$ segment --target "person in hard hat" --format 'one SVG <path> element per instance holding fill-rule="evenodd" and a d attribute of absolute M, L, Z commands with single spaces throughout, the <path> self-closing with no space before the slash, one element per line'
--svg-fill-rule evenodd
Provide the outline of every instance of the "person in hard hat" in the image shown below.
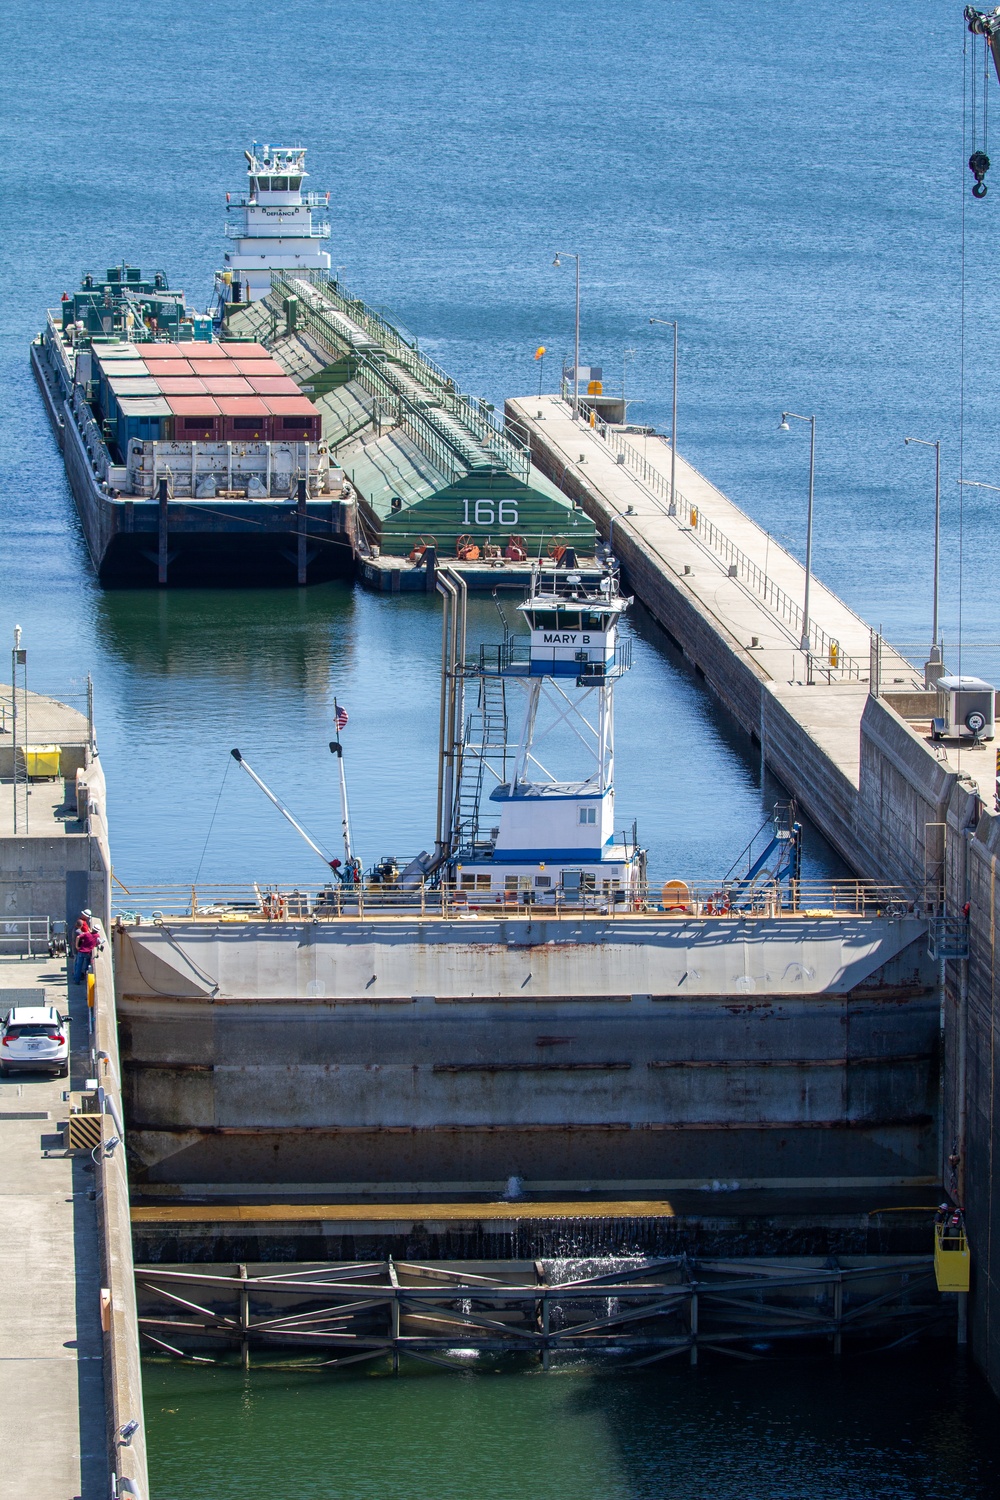
<path fill-rule="evenodd" d="M 87 930 L 81 932 L 77 945 L 77 951 L 79 962 L 78 966 L 80 977 L 75 981 L 80 983 L 85 974 L 91 970 L 92 966 L 93 954 L 101 949 L 103 945 L 100 933 L 93 927 L 88 926 Z"/>

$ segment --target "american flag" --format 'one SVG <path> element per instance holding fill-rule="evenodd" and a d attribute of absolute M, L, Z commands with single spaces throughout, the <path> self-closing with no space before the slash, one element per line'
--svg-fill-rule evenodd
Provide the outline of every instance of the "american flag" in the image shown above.
<path fill-rule="evenodd" d="M 344 729 L 348 722 L 348 714 L 345 708 L 337 706 L 336 715 L 336 728 L 338 732 Z"/>

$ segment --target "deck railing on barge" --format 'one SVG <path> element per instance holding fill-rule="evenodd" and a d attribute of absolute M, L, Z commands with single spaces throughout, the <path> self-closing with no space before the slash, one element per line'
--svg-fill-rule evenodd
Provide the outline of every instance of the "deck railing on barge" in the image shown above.
<path fill-rule="evenodd" d="M 124 923 L 170 920 L 301 923 L 364 918 L 418 918 L 473 921 L 477 919 L 518 918 L 542 921 L 597 916 L 622 921 L 651 918 L 667 923 L 713 920 L 752 921 L 915 917 L 929 922 L 942 912 L 938 887 L 916 889 L 857 880 L 800 880 L 787 884 L 765 883 L 744 894 L 733 895 L 724 884 L 705 881 L 643 888 L 636 897 L 617 889 L 563 893 L 558 887 L 543 896 L 524 889 L 495 893 L 479 891 L 450 882 L 334 884 L 326 885 L 257 882 L 141 887 L 120 885 L 113 916 Z"/>
<path fill-rule="evenodd" d="M 307 269 L 272 273 L 272 287 L 287 296 L 297 295 L 296 282 L 307 284 L 335 311 L 355 324 L 374 344 L 389 351 L 393 360 L 427 396 L 428 406 L 421 412 L 419 396 L 407 401 L 407 391 L 393 385 L 393 395 L 402 396 L 412 415 L 420 419 L 413 425 L 434 427 L 436 410 L 453 419 L 503 467 L 524 483 L 528 482 L 531 461 L 529 447 L 506 427 L 487 403 L 475 401 L 457 389 L 452 378 L 393 325 L 359 299 L 350 297 L 342 286 L 328 277 L 327 273 Z M 347 335 L 323 318 L 322 309 L 311 305 L 301 310 L 325 330 L 332 347 L 340 354 L 348 345 Z M 384 367 L 384 376 L 392 383 L 394 372 L 392 363 Z"/>

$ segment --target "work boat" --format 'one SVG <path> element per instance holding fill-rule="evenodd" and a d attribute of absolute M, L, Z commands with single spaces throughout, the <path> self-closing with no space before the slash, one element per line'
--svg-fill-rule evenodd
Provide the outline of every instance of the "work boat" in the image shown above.
<path fill-rule="evenodd" d="M 576 900 L 634 907 L 645 890 L 646 856 L 635 835 L 615 830 L 613 697 L 615 681 L 630 667 L 631 643 L 619 635 L 630 600 L 622 595 L 616 565 L 609 559 L 600 578 L 586 582 L 582 573 L 534 568 L 527 598 L 517 607 L 530 632 L 526 640 L 505 629 L 503 643 L 479 650 L 479 710 L 469 716 L 462 746 L 451 850 L 451 877 L 458 895 L 472 905 L 482 902 L 551 903 Z M 576 776 L 562 779 L 549 769 L 550 762 L 573 751 Z"/>

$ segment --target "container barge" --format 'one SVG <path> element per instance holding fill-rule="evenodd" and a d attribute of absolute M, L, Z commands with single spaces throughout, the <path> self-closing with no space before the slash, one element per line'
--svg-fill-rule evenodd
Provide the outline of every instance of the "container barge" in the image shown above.
<path fill-rule="evenodd" d="M 45 331 L 31 346 L 32 366 L 58 439 L 93 563 L 104 585 L 305 583 L 352 571 L 354 551 L 354 502 L 323 450 L 317 411 L 263 347 L 251 341 L 217 340 L 211 316 L 193 313 L 160 271 L 146 278 L 140 269 L 125 264 L 109 268 L 102 279 L 86 275 L 79 290 L 48 313 Z"/>
<path fill-rule="evenodd" d="M 327 196 L 303 191 L 305 150 L 256 144 L 246 153 L 248 182 L 244 196 L 227 195 L 229 251 L 216 277 L 212 312 L 195 313 L 161 270 L 149 277 L 127 263 L 90 275 L 47 316 L 46 327 L 31 346 L 31 363 L 60 445 L 93 562 L 104 585 L 150 586 L 171 584 L 300 585 L 360 569 L 371 582 L 383 571 L 391 588 L 433 586 L 433 565 L 441 557 L 522 569 L 532 558 L 551 557 L 574 565 L 595 552 L 595 525 L 532 462 L 528 448 L 483 401 L 473 401 L 392 322 L 347 293 L 329 272 Z M 379 568 L 382 553 L 410 567 Z"/>

